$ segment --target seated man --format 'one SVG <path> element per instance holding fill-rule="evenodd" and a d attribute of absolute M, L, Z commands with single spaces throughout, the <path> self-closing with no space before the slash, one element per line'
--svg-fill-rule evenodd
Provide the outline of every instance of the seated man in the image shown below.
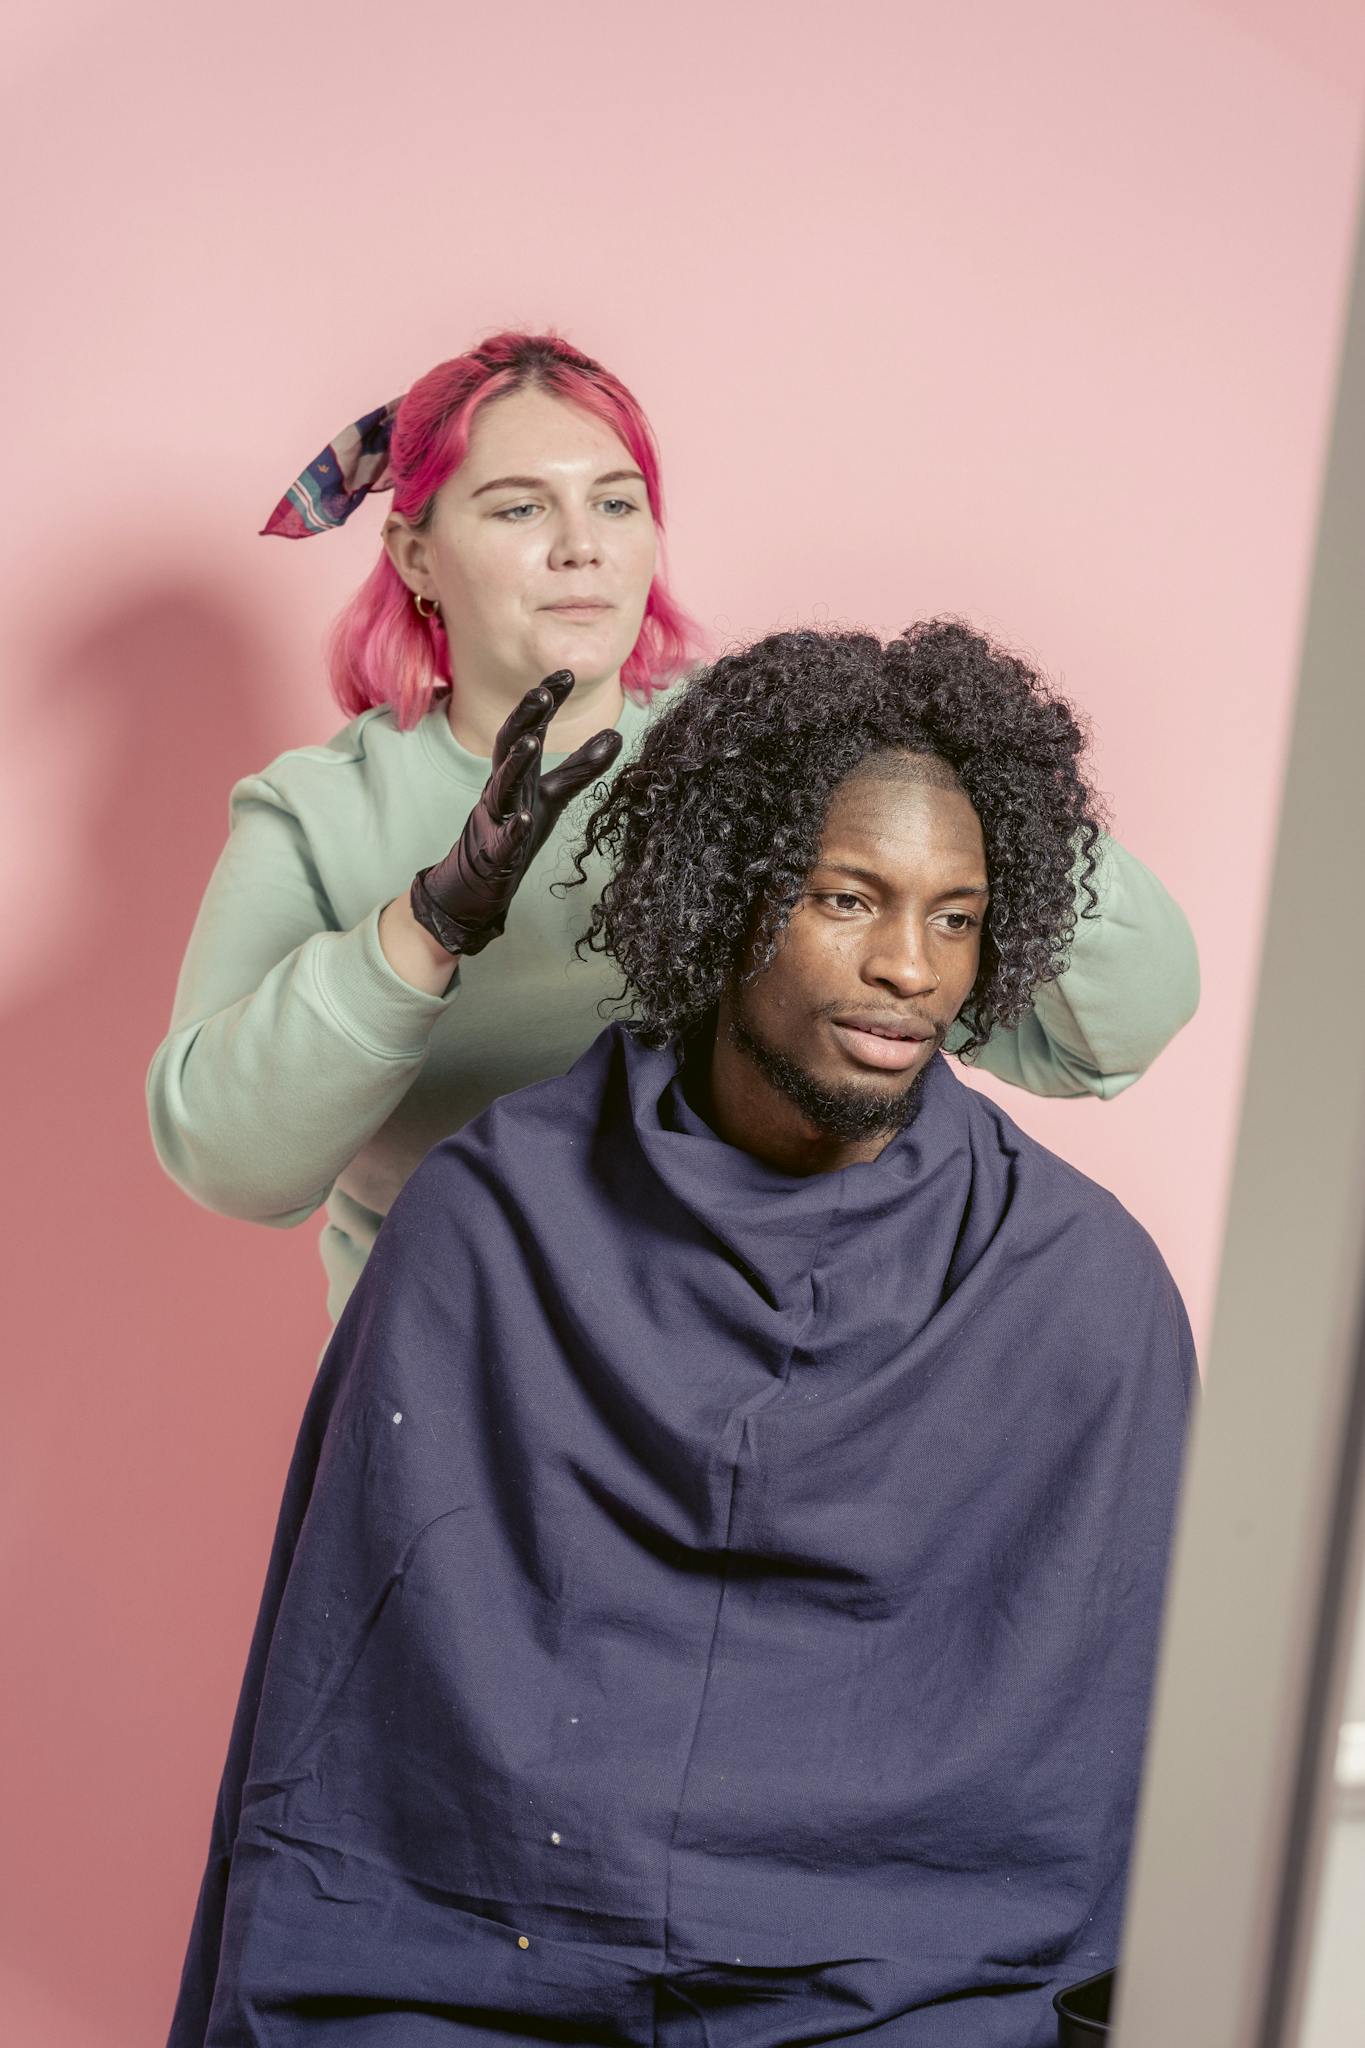
<path fill-rule="evenodd" d="M 621 967 L 634 1021 L 608 1028 L 568 1075 L 508 1096 L 429 1155 L 394 1206 L 322 1369 L 291 1474 L 172 2041 L 310 2048 L 549 2042 L 755 2048 L 850 2040 L 932 2048 L 1026 2048 L 1054 2040 L 1053 1991 L 1113 1962 L 1193 1360 L 1182 1303 L 1153 1244 L 1112 1198 L 1032 1141 L 942 1057 L 948 1033 L 967 1055 L 1063 965 L 1081 868 L 1098 840 L 1074 719 L 1025 666 L 960 625 L 933 624 L 884 645 L 866 634 L 782 633 L 722 660 L 678 694 L 588 827 L 616 864 L 589 938 Z"/>

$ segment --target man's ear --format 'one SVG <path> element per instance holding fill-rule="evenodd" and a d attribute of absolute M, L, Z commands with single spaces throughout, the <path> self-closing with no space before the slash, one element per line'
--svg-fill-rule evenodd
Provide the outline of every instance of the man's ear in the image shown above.
<path fill-rule="evenodd" d="M 403 515 L 391 512 L 384 522 L 382 533 L 383 545 L 396 572 L 412 592 L 434 600 L 436 593 L 429 567 L 429 551 L 426 535 L 411 525 Z"/>

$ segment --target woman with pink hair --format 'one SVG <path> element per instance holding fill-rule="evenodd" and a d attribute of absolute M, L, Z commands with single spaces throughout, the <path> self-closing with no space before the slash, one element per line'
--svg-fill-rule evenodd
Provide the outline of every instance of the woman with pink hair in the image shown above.
<path fill-rule="evenodd" d="M 570 878 L 589 791 L 637 747 L 657 698 L 697 656 L 696 633 L 669 593 L 662 565 L 663 500 L 658 457 L 646 415 L 619 379 L 557 336 L 502 333 L 444 364 L 336 438 L 293 484 L 264 530 L 296 538 L 333 529 L 375 490 L 393 488 L 380 560 L 336 625 L 330 654 L 333 689 L 351 721 L 326 744 L 292 750 L 233 790 L 230 837 L 207 889 L 182 968 L 170 1031 L 152 1061 L 147 1088 L 154 1140 L 164 1168 L 196 1199 L 226 1214 L 285 1227 L 327 1206 L 322 1245 L 332 1315 L 339 1314 L 397 1191 L 428 1149 L 507 1090 L 563 1072 L 596 1036 L 613 982 L 602 959 L 574 951 L 587 906 L 553 886 Z M 1101 844 L 1097 916 L 1078 920 L 1068 968 L 1015 1030 L 995 1033 L 979 1062 L 1034 1093 L 1111 1095 L 1135 1080 L 1194 1009 L 1198 973 L 1187 923 L 1157 879 L 1112 841 Z"/>

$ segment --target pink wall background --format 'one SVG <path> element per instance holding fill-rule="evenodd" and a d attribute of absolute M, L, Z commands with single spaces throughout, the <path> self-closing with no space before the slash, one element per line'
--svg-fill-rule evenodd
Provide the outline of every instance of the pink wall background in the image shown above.
<path fill-rule="evenodd" d="M 1024 1124 L 1116 1190 L 1155 1233 L 1206 1332 L 1345 282 L 1365 83 L 1365 22 L 1353 0 L 990 4 L 731 5 L 377 9 L 347 0 L 219 9 L 27 3 L 8 9 L 0 146 L 13 213 L 4 263 L 12 314 L 1 586 L 5 941 L 0 953 L 0 1051 L 7 1080 L 4 1571 L 6 1696 L 0 2033 L 38 2048 L 143 2048 L 164 2030 L 283 1468 L 324 1328 L 314 1226 L 280 1236 L 199 1213 L 159 1175 L 145 1131 L 141 1087 L 235 776 L 335 727 L 317 656 L 324 623 L 371 559 L 377 519 L 304 549 L 253 537 L 283 486 L 335 429 L 495 323 L 556 323 L 637 386 L 664 444 L 678 591 L 718 637 L 814 617 L 896 628 L 917 614 L 958 610 L 1029 647 L 1093 714 L 1118 830 L 1171 884 L 1197 926 L 1207 985 L 1201 1015 L 1137 1090 L 1111 1106 L 1007 1100 Z M 1283 996 L 1329 1024 L 1330 995 L 1306 983 Z"/>

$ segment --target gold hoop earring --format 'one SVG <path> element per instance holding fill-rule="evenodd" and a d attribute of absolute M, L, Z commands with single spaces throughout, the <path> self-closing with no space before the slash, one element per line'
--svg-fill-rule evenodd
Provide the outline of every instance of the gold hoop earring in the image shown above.
<path fill-rule="evenodd" d="M 419 616 L 425 621 L 440 616 L 439 600 L 428 598 L 417 592 L 413 592 L 413 602 Z M 423 609 L 426 605 L 430 609 Z"/>

